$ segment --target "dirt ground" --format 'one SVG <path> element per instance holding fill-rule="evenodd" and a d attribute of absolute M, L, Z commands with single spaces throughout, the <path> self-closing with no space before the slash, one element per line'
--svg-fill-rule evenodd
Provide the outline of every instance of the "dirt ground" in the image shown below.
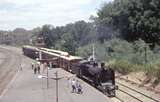
<path fill-rule="evenodd" d="M 160 90 L 160 83 L 156 85 L 154 83 L 155 78 L 154 77 L 150 78 L 148 78 L 144 72 L 132 72 L 132 73 L 125 75 L 121 75 L 121 77 L 132 81 L 141 85 L 142 85 L 154 88 L 156 90 Z M 118 75 L 120 75 L 119 73 Z"/>

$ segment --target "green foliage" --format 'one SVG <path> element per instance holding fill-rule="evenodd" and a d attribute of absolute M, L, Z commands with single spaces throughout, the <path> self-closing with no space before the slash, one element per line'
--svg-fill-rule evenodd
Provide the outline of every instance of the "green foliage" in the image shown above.
<path fill-rule="evenodd" d="M 102 61 L 102 60 L 106 60 L 106 53 L 107 55 L 106 50 L 103 44 L 95 43 L 94 45 L 95 49 L 95 53 L 96 59 Z M 86 58 L 92 55 L 93 44 L 91 44 L 81 47 L 78 48 L 76 54 L 78 55 Z"/>
<path fill-rule="evenodd" d="M 123 59 L 127 60 L 131 60 L 132 59 L 127 56 L 132 56 L 133 54 L 133 45 L 130 43 L 124 40 L 117 39 L 113 39 L 109 41 L 107 41 L 103 44 L 99 43 L 95 43 L 94 46 L 95 44 L 95 54 L 98 60 L 105 60 L 107 61 L 116 59 L 118 60 Z M 92 53 L 92 48 L 93 44 L 90 44 L 82 47 L 79 47 L 77 51 L 77 54 L 81 56 L 90 56 Z"/>
<path fill-rule="evenodd" d="M 133 52 L 132 44 L 131 44 L 128 42 L 123 40 L 117 39 L 113 39 L 104 43 L 106 48 L 108 51 L 109 52 L 107 52 L 110 57 L 110 58 L 107 59 L 111 60 L 109 59 L 114 59 L 121 60 L 119 59 L 131 60 L 127 57 L 130 56 L 134 53 Z"/>
<path fill-rule="evenodd" d="M 81 46 L 85 45 L 94 41 L 95 40 L 97 35 L 96 36 L 95 30 L 92 23 L 87 23 L 83 21 L 77 21 L 77 22 L 69 24 L 68 24 L 65 26 L 58 27 L 54 27 L 50 25 L 44 25 L 39 33 L 39 36 L 43 36 L 46 47 L 53 48 L 66 51 L 74 55 L 77 48 Z"/>
<path fill-rule="evenodd" d="M 148 76 L 152 76 L 156 77 L 155 82 L 158 82 L 159 84 L 160 80 L 160 59 L 156 59 L 158 60 L 154 62 L 151 64 L 147 66 L 150 66 L 145 69 L 147 70 L 145 70 Z"/>
<path fill-rule="evenodd" d="M 140 39 L 141 40 L 138 40 L 133 43 L 133 47 L 134 55 L 132 59 L 132 63 L 140 64 L 144 64 L 152 61 L 154 56 L 152 51 L 150 50 L 149 45 L 147 45 L 144 41 Z"/>
<path fill-rule="evenodd" d="M 58 37 L 57 33 L 54 32 L 54 27 L 53 27 L 50 25 L 44 25 L 39 33 L 38 37 L 39 36 L 42 36 L 44 39 L 44 41 L 46 45 L 46 47 L 49 47 L 50 48 L 54 46 L 54 44 L 56 41 Z"/>
<path fill-rule="evenodd" d="M 159 78 L 160 74 L 160 62 L 159 48 L 158 44 L 154 51 L 152 51 L 149 47 L 149 45 L 144 42 L 144 41 L 140 39 L 132 43 L 130 43 L 124 40 L 116 39 L 112 39 L 112 40 L 104 42 L 104 44 L 99 43 L 95 43 L 95 51 L 96 57 L 98 61 L 106 61 L 109 66 L 114 69 L 121 73 L 126 74 L 131 72 L 140 71 L 144 71 L 149 76 L 153 76 L 157 78 L 155 81 L 157 82 Z M 91 55 L 92 53 L 92 48 L 93 44 L 91 44 L 81 47 L 79 47 L 76 53 L 80 56 L 86 57 Z"/>
<path fill-rule="evenodd" d="M 62 44 L 61 42 L 62 51 L 63 50 L 69 52 L 71 54 L 75 54 L 75 48 L 78 48 L 75 46 L 77 46 L 76 42 L 75 42 L 72 34 L 68 33 L 64 33 L 62 36 L 63 39 L 61 39 Z"/>
<path fill-rule="evenodd" d="M 123 74 L 129 74 L 127 73 L 131 72 L 135 71 L 135 69 L 133 69 L 133 65 L 128 62 L 129 61 L 121 60 L 116 60 L 114 64 L 112 63 L 113 64 L 109 65 L 111 69 L 112 68 Z"/>
<path fill-rule="evenodd" d="M 79 47 L 76 52 L 76 55 L 81 56 L 85 58 L 86 58 L 92 54 L 92 45 L 91 44 L 81 47 Z"/>
<path fill-rule="evenodd" d="M 144 40 L 146 41 L 144 42 L 149 42 L 154 44 L 157 43 L 159 44 L 160 34 L 159 35 L 160 29 L 160 12 L 159 14 L 160 6 L 160 1 L 158 0 L 115 0 L 114 2 L 106 4 L 105 3 L 101 9 L 100 8 L 97 14 L 98 14 L 97 20 L 101 26 L 108 25 L 105 27 L 111 27 L 115 30 L 119 31 L 120 32 L 122 37 L 130 41 L 136 40 L 140 38 Z"/>

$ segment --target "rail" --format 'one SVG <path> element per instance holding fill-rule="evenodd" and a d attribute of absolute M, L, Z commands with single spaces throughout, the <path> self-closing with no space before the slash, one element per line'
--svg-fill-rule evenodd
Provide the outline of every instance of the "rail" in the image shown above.
<path fill-rule="evenodd" d="M 132 84 L 134 84 L 140 87 L 143 87 L 147 89 L 148 90 L 150 90 L 157 94 L 160 94 L 160 90 L 155 90 L 154 88 L 143 85 L 137 83 L 132 81 L 125 78 L 119 77 L 121 76 L 117 76 L 115 77 L 121 80 L 123 80 Z"/>
<path fill-rule="evenodd" d="M 117 83 L 119 87 L 119 91 L 120 91 L 135 99 L 140 102 L 146 102 L 144 100 L 148 99 L 153 101 L 156 102 L 160 102 L 160 101 L 147 95 L 146 94 L 136 90 L 137 89 L 134 89 L 125 85 L 121 83 L 116 81 L 116 83 Z M 136 95 L 132 93 L 128 92 L 131 90 L 133 92 L 145 97 L 145 99 L 144 97 L 142 101 L 141 97 L 136 97 Z M 124 102 L 126 101 L 120 98 L 118 99 L 122 101 L 120 102 Z M 126 90 L 122 88 L 121 87 L 127 88 L 126 89 Z M 128 88 L 129 91 L 127 91 Z M 117 96 L 116 96 L 117 98 L 119 97 Z"/>

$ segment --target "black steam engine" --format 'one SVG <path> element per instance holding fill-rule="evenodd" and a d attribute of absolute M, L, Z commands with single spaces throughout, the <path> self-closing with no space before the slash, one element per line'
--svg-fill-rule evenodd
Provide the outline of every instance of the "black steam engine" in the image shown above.
<path fill-rule="evenodd" d="M 86 80 L 92 85 L 101 91 L 105 94 L 109 96 L 114 96 L 116 95 L 115 91 L 118 87 L 115 84 L 115 75 L 114 70 L 110 69 L 111 68 L 106 69 L 104 63 L 101 63 L 100 68 L 97 63 L 93 62 L 89 62 L 84 60 L 82 61 L 81 61 L 77 64 L 75 64 L 72 68 L 73 74 L 74 72 L 77 76 Z"/>

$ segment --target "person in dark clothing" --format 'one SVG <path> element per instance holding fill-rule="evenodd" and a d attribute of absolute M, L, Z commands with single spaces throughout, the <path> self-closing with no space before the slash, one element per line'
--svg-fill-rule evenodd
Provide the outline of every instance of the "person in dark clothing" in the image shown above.
<path fill-rule="evenodd" d="M 31 63 L 32 71 L 34 69 L 34 65 L 35 64 Z"/>
<path fill-rule="evenodd" d="M 37 71 L 38 69 L 38 74 L 40 74 L 40 66 L 38 64 Z"/>
<path fill-rule="evenodd" d="M 77 93 L 80 94 L 82 94 L 83 93 L 81 84 L 79 82 L 77 88 Z"/>
<path fill-rule="evenodd" d="M 34 70 L 34 74 L 38 73 L 37 72 L 37 68 L 35 66 Z"/>

